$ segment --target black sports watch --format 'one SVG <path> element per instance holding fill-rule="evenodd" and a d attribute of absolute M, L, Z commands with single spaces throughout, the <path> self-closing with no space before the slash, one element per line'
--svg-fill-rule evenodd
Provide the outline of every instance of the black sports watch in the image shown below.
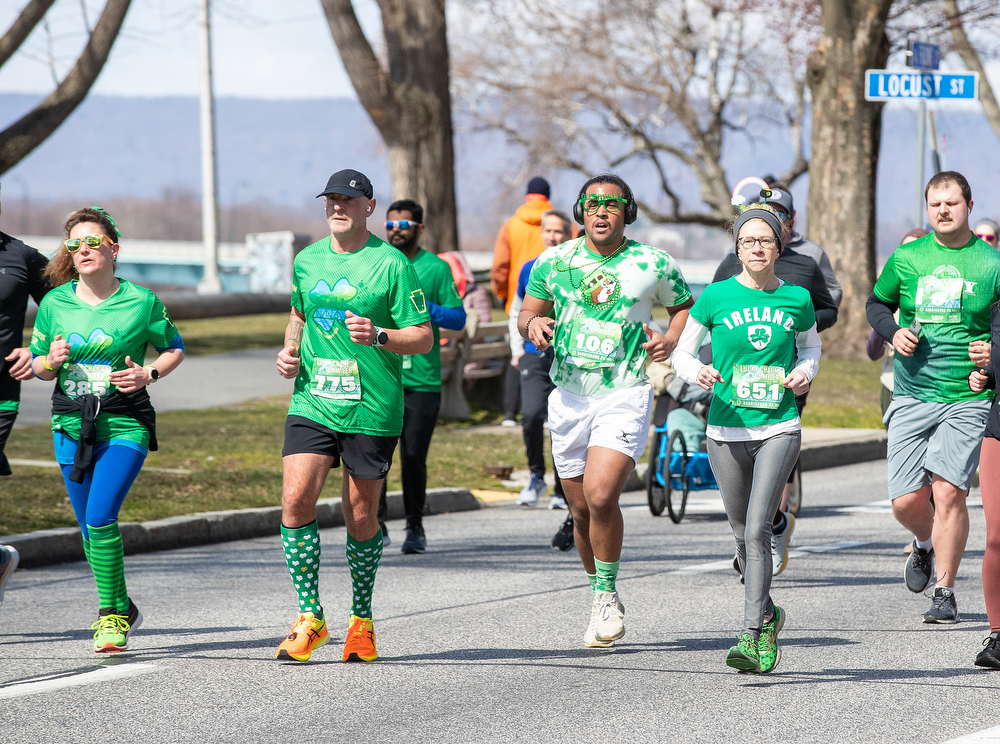
<path fill-rule="evenodd" d="M 375 326 L 374 329 L 375 333 L 372 346 L 377 347 L 383 347 L 389 340 L 387 332 L 382 328 Z"/>

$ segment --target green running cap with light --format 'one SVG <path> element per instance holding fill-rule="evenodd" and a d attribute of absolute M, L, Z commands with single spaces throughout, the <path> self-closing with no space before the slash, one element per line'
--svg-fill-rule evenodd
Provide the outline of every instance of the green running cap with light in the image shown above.
<path fill-rule="evenodd" d="M 99 213 L 110 221 L 116 232 L 118 237 L 122 237 L 122 234 L 116 222 L 112 216 L 102 207 L 98 206 L 91 206 L 90 208 Z"/>

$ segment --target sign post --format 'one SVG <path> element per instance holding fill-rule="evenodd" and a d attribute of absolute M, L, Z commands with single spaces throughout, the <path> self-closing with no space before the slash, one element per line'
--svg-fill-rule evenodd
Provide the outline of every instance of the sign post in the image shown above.
<path fill-rule="evenodd" d="M 865 83 L 866 101 L 887 101 L 901 99 L 916 99 L 918 103 L 917 134 L 917 196 L 915 225 L 921 226 L 925 223 L 924 200 L 924 164 L 926 149 L 926 99 L 978 100 L 979 78 L 977 73 L 940 73 L 940 49 L 938 45 L 921 42 L 911 42 L 907 62 L 912 71 L 867 70 Z"/>

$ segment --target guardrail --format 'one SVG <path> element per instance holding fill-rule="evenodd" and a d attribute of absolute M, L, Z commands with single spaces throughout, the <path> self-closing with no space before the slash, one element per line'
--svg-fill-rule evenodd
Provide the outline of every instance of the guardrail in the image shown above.
<path fill-rule="evenodd" d="M 200 295 L 189 293 L 166 292 L 157 294 L 174 320 L 182 320 L 257 314 L 290 312 L 290 295 L 257 293 L 224 293 L 212 295 Z M 26 317 L 26 325 L 33 325 L 37 312 L 37 307 L 33 303 L 28 309 Z"/>

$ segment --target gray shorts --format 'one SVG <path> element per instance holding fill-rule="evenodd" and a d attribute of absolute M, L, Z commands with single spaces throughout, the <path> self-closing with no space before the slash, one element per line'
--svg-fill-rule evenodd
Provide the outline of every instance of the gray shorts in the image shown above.
<path fill-rule="evenodd" d="M 893 397 L 883 419 L 888 431 L 888 490 L 891 499 L 913 492 L 930 483 L 930 474 L 935 474 L 961 489 L 968 489 L 979 462 L 980 449 L 991 402 L 987 400 L 962 401 L 953 403 L 924 402 L 908 396 Z"/>

